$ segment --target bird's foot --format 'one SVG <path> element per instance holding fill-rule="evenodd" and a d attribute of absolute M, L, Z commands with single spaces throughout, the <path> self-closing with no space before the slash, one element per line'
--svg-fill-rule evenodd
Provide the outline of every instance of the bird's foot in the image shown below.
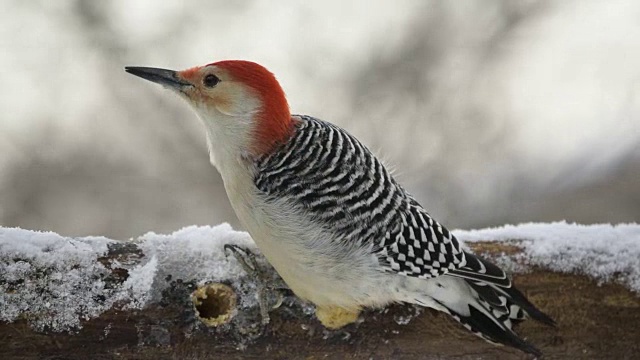
<path fill-rule="evenodd" d="M 277 308 L 283 303 L 284 295 L 281 289 L 283 288 L 282 284 L 274 284 L 274 280 L 259 265 L 253 253 L 247 249 L 236 245 L 226 244 L 224 247 L 225 253 L 228 255 L 230 251 L 238 261 L 247 274 L 257 280 L 258 299 L 261 317 L 261 323 L 264 327 L 270 322 L 269 311 Z"/>
<path fill-rule="evenodd" d="M 327 328 L 333 330 L 341 328 L 357 321 L 359 316 L 360 311 L 356 309 L 354 310 L 348 310 L 341 307 L 325 306 L 318 306 L 316 309 L 316 316 L 321 323 Z"/>

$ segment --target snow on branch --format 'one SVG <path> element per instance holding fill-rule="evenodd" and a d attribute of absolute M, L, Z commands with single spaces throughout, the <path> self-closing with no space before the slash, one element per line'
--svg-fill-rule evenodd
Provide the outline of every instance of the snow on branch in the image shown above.
<path fill-rule="evenodd" d="M 119 241 L 98 237 L 68 238 L 49 232 L 38 232 L 12 228 L 0 228 L 0 321 L 11 322 L 25 318 L 34 330 L 59 332 L 79 329 L 83 322 L 111 310 L 141 309 L 149 305 L 170 301 L 192 301 L 195 312 L 207 312 L 226 320 L 241 312 L 233 321 L 243 334 L 260 325 L 257 297 L 258 280 L 249 278 L 235 258 L 224 253 L 224 245 L 229 244 L 245 247 L 258 254 L 257 248 L 247 233 L 234 231 L 227 223 L 213 227 L 187 227 L 168 235 L 150 233 L 128 241 Z M 640 224 L 607 225 L 580 225 L 561 222 L 548 224 L 526 224 L 489 229 L 453 232 L 457 237 L 471 247 L 478 242 L 499 242 L 515 247 L 519 251 L 491 255 L 513 271 L 527 271 L 531 265 L 556 271 L 584 274 L 603 281 L 616 281 L 640 293 Z M 225 308 L 197 310 L 203 304 L 224 304 Z M 206 297 L 232 293 L 234 297 L 218 300 Z M 262 257 L 258 255 L 259 263 L 277 276 Z M 225 284 L 229 286 L 207 288 L 206 284 Z M 309 309 L 302 309 L 306 315 Z"/>
<path fill-rule="evenodd" d="M 218 294 L 205 288 L 200 297 L 195 289 L 210 283 L 234 284 L 236 291 L 247 296 L 240 296 L 240 307 L 248 309 L 257 306 L 257 300 L 252 295 L 257 285 L 249 278 L 233 256 L 226 256 L 223 247 L 226 243 L 241 246 L 257 251 L 255 245 L 247 233 L 234 231 L 227 223 L 214 227 L 187 227 L 168 235 L 149 233 L 131 241 L 117 241 L 99 237 L 66 238 L 51 232 L 38 232 L 12 228 L 0 228 L 0 321 L 12 322 L 17 319 L 27 319 L 33 328 L 40 331 L 66 331 L 80 328 L 82 320 L 94 318 L 111 309 L 123 310 L 141 309 L 148 304 L 160 302 L 167 291 L 180 286 L 192 287 L 194 305 L 198 308 L 209 293 Z"/>
<path fill-rule="evenodd" d="M 606 224 L 586 225 L 572 224 L 563 222 L 553 223 L 530 223 L 469 231 L 457 230 L 453 232 L 462 242 L 469 243 L 484 241 L 497 241 L 512 244 L 522 251 L 511 259 L 527 266 L 537 266 L 559 272 L 568 273 L 583 274 L 603 282 L 615 281 L 640 294 L 640 225 L 635 223 L 614 225 Z"/>

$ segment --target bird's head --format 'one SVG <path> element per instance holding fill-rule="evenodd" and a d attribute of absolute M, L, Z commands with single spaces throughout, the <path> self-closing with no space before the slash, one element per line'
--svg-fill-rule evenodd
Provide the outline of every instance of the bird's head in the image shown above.
<path fill-rule="evenodd" d="M 249 61 L 227 60 L 179 71 L 145 67 L 125 67 L 126 71 L 132 74 L 161 85 L 176 92 L 190 104 L 205 124 L 212 159 L 220 153 L 241 151 L 253 155 L 260 155 L 270 152 L 279 143 L 287 139 L 293 131 L 293 122 L 284 92 L 273 74 L 261 65 Z"/>

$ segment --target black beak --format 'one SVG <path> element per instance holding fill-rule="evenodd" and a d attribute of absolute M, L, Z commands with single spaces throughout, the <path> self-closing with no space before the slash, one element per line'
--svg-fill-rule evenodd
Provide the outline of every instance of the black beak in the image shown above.
<path fill-rule="evenodd" d="M 181 90 L 187 86 L 191 86 L 193 85 L 179 78 L 176 71 L 164 69 L 145 67 L 138 67 L 126 66 L 125 71 L 129 73 L 142 78 L 159 84 L 165 87 L 175 90 Z"/>

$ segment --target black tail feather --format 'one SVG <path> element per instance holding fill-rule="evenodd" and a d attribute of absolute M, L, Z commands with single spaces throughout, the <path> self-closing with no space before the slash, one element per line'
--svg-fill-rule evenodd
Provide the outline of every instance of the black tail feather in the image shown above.
<path fill-rule="evenodd" d="M 502 312 L 508 313 L 511 319 L 520 320 L 524 320 L 524 316 L 523 311 L 530 317 L 535 320 L 550 326 L 556 326 L 555 321 L 537 308 L 517 289 L 513 286 L 509 288 L 503 288 L 495 286 L 491 284 L 470 280 L 466 280 L 469 285 L 477 292 L 480 298 L 488 303 L 494 308 L 496 308 Z"/>
<path fill-rule="evenodd" d="M 495 265 L 479 256 L 465 252 L 465 257 L 467 261 L 467 265 L 459 269 L 453 270 L 447 274 L 465 279 L 483 300 L 498 308 L 509 307 L 513 305 L 527 313 L 531 318 L 547 325 L 555 326 L 555 321 L 550 317 L 535 307 L 520 291 L 515 288 L 505 272 Z M 522 320 L 517 314 L 512 314 L 511 319 Z M 506 311 L 511 314 L 511 310 L 507 308 Z"/>
<path fill-rule="evenodd" d="M 498 325 L 495 320 L 483 312 L 477 309 L 473 306 L 469 306 L 470 316 L 463 316 L 450 310 L 451 315 L 468 329 L 484 339 L 491 342 L 510 346 L 539 357 L 542 356 L 542 352 L 538 349 L 517 336 L 509 327 Z"/>
<path fill-rule="evenodd" d="M 532 304 L 514 285 L 509 288 L 501 288 L 500 290 L 506 293 L 514 304 L 519 306 L 533 319 L 540 322 L 550 326 L 556 326 L 556 323 L 551 317 L 544 313 Z"/>

